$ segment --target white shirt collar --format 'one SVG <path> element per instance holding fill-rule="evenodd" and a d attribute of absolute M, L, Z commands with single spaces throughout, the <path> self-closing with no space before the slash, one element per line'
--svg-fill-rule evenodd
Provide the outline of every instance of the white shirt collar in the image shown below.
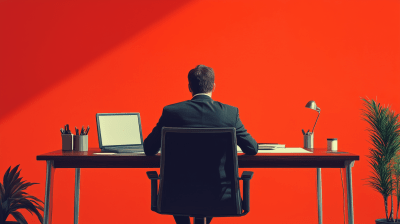
<path fill-rule="evenodd" d="M 201 95 L 205 95 L 210 97 L 211 98 L 210 94 L 206 93 L 200 93 L 193 95 L 192 99 L 193 98 L 196 96 Z"/>

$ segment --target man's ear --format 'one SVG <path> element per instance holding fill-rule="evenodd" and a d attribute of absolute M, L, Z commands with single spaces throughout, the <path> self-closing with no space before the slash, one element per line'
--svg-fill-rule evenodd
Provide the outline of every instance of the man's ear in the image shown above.
<path fill-rule="evenodd" d="M 191 88 L 189 83 L 188 86 L 189 90 L 192 94 L 193 92 Z"/>
<path fill-rule="evenodd" d="M 216 84 L 214 83 L 212 92 L 214 92 L 216 87 Z"/>

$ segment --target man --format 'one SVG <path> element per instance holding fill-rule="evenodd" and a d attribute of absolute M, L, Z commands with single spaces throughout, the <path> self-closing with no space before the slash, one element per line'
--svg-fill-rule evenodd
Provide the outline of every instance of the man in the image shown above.
<path fill-rule="evenodd" d="M 199 65 L 188 73 L 189 89 L 193 96 L 191 100 L 181 102 L 164 107 L 162 114 L 157 124 L 152 131 L 144 141 L 144 151 L 146 155 L 154 155 L 159 152 L 161 144 L 161 131 L 162 127 L 186 127 L 201 128 L 236 127 L 237 144 L 245 154 L 254 155 L 258 153 L 258 146 L 256 141 L 251 136 L 244 127 L 239 117 L 237 108 L 212 100 L 212 93 L 215 88 L 214 77 L 214 73 L 213 69 L 203 65 Z M 190 224 L 189 217 L 179 216 L 174 216 L 175 220 L 177 224 Z M 212 220 L 207 218 L 207 224 Z"/>

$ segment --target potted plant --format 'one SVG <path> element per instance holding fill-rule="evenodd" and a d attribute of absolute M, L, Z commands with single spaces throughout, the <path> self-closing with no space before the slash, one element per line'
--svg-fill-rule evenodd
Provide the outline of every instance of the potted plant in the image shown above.
<path fill-rule="evenodd" d="M 17 210 L 24 209 L 28 210 L 31 214 L 34 213 L 38 218 L 41 223 L 43 223 L 43 216 L 38 210 L 43 211 L 43 201 L 25 192 L 28 187 L 38 183 L 33 183 L 27 182 L 20 177 L 20 170 L 17 172 L 19 165 L 15 166 L 12 170 L 10 166 L 4 175 L 3 179 L 3 183 L 0 183 L 0 223 L 14 223 L 27 224 L 27 222 L 23 215 Z M 18 222 L 7 222 L 7 217 L 11 214 Z"/>
<path fill-rule="evenodd" d="M 392 111 L 390 111 L 390 106 L 385 107 L 378 104 L 373 100 L 368 100 L 363 98 L 365 108 L 362 111 L 363 118 L 369 125 L 368 131 L 370 135 L 370 142 L 372 146 L 369 150 L 370 152 L 369 159 L 369 163 L 372 169 L 372 174 L 368 179 L 368 183 L 373 189 L 377 191 L 383 196 L 385 209 L 386 219 L 377 219 L 376 224 L 399 222 L 398 217 L 398 213 L 400 200 L 400 189 L 399 185 L 400 179 L 400 158 L 397 154 L 400 148 L 400 130 L 399 115 Z M 391 207 L 389 211 L 388 207 L 388 200 L 391 199 Z M 394 205 L 396 204 L 396 218 L 394 218 Z M 394 197 L 396 196 L 397 203 L 394 202 Z"/>

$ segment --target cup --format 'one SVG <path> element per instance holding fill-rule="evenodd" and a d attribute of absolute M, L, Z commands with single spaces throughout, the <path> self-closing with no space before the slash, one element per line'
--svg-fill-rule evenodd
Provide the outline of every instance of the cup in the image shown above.
<path fill-rule="evenodd" d="M 61 135 L 62 139 L 62 151 L 72 151 L 73 149 L 73 135 L 71 134 L 63 134 Z"/>
<path fill-rule="evenodd" d="M 328 151 L 337 152 L 338 148 L 338 143 L 337 138 L 328 138 L 327 141 L 327 149 Z"/>
<path fill-rule="evenodd" d="M 74 135 L 74 146 L 73 150 L 76 151 L 88 151 L 88 135 Z"/>
<path fill-rule="evenodd" d="M 304 148 L 307 148 L 312 149 L 313 147 L 313 139 L 314 141 L 313 133 L 308 134 L 304 135 L 303 134 L 304 142 Z"/>

